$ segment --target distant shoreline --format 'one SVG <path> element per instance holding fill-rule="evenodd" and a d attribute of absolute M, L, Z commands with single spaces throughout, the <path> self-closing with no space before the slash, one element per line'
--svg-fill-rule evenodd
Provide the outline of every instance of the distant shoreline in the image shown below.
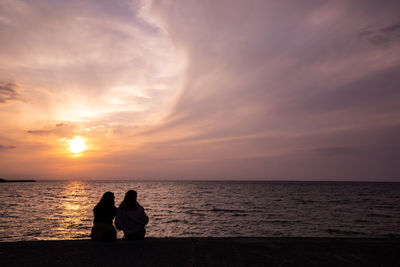
<path fill-rule="evenodd" d="M 4 183 L 17 182 L 36 182 L 36 180 L 32 180 L 20 179 L 12 180 L 0 179 L 0 183 Z"/>

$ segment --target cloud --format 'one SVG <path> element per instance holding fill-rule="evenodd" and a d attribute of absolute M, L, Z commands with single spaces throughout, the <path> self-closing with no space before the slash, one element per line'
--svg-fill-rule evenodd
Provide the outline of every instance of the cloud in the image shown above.
<path fill-rule="evenodd" d="M 4 150 L 15 149 L 16 147 L 17 146 L 9 145 L 4 145 L 0 144 L 0 150 Z"/>
<path fill-rule="evenodd" d="M 170 119 L 171 127 L 176 127 L 177 121 L 191 125 L 209 124 L 212 119 L 223 118 L 232 112 L 230 119 L 218 121 L 218 128 L 231 123 L 233 131 L 262 129 L 262 125 L 274 125 L 280 120 L 291 121 L 291 117 L 308 109 L 305 105 L 301 111 L 297 103 L 308 102 L 313 106 L 327 104 L 326 110 L 330 108 L 329 100 L 335 99 L 339 109 L 347 108 L 346 104 L 357 106 L 373 105 L 373 97 L 387 101 L 396 94 L 397 78 L 393 74 L 400 63 L 392 58 L 398 47 L 393 47 L 387 51 L 382 51 L 378 60 L 376 47 L 366 46 L 353 34 L 370 22 L 368 18 L 373 10 L 374 3 L 369 2 L 356 14 L 351 15 L 354 6 L 343 2 L 326 4 L 330 8 L 322 8 L 324 4 L 293 5 L 289 6 L 284 3 L 274 5 L 267 1 L 251 5 L 242 6 L 236 2 L 221 14 L 217 11 L 222 9 L 223 3 L 219 4 L 187 2 L 179 8 L 175 8 L 173 2 L 163 1 L 154 7 L 166 22 L 173 39 L 177 39 L 189 51 L 188 62 L 184 88 Z M 335 9 L 339 5 L 341 12 L 333 12 L 333 20 L 322 20 L 323 24 L 316 25 L 309 22 L 309 17 L 314 15 L 318 9 L 328 13 Z M 392 12 L 388 12 L 387 21 L 391 21 L 396 16 Z M 368 84 L 370 74 L 375 77 L 374 86 Z M 240 126 L 251 122 L 258 124 L 251 128 Z M 321 103 L 317 95 L 326 95 L 326 101 Z M 384 72 L 389 80 L 379 78 Z M 353 102 L 349 103 L 348 92 Z M 243 14 L 238 21 L 237 14 Z M 381 90 L 389 91 L 380 95 Z M 365 94 L 364 86 L 368 86 Z M 182 23 L 183 19 L 189 22 Z M 382 90 L 381 85 L 386 85 Z M 207 16 L 207 20 L 202 19 Z"/>
<path fill-rule="evenodd" d="M 396 66 L 396 67 L 384 69 L 380 71 L 377 71 L 367 76 L 363 76 L 358 79 L 346 84 L 337 87 L 332 90 L 322 91 L 313 95 L 298 101 L 299 107 L 303 110 L 308 110 L 312 112 L 331 112 L 336 110 L 357 109 L 361 109 L 372 106 L 379 107 L 384 111 L 400 111 L 400 110 L 395 107 L 384 105 L 391 102 L 400 101 L 400 92 L 398 89 L 400 85 L 398 74 L 400 70 L 400 66 Z"/>
<path fill-rule="evenodd" d="M 369 26 L 365 29 L 359 32 L 358 35 L 359 37 L 367 40 L 373 44 L 387 48 L 390 44 L 391 45 L 399 44 L 400 36 L 400 24 L 396 23 L 398 24 L 394 24 L 387 26 L 379 28 L 375 26 L 376 27 Z"/>
<path fill-rule="evenodd" d="M 371 0 L 339 1 L 170 1 L 121 1 L 117 3 L 105 1 L 39 1 L 34 5 L 27 1 L 16 0 L 1 6 L 0 37 L 4 37 L 0 51 L 0 80 L 23 81 L 24 87 L 18 89 L 18 95 L 26 101 L 17 105 L 2 105 L 0 110 L 5 131 L 1 133 L 6 139 L 51 144 L 48 149 L 57 147 L 57 140 L 76 134 L 84 135 L 94 148 L 89 158 L 82 157 L 79 171 L 70 170 L 70 174 L 129 177 L 231 178 L 322 179 L 334 174 L 340 177 L 382 177 L 395 180 L 400 176 L 397 164 L 391 159 L 399 145 L 398 137 L 399 113 L 400 59 L 398 1 L 388 1 L 383 5 Z M 59 159 L 58 166 L 65 166 L 65 159 Z M 58 147 L 57 156 L 63 148 Z"/>
<path fill-rule="evenodd" d="M 18 88 L 17 84 L 10 82 L 0 82 L 0 103 L 5 103 L 9 101 L 14 100 L 18 98 L 17 88 Z"/>
<path fill-rule="evenodd" d="M 50 135 L 54 135 L 64 137 L 64 136 L 68 136 L 71 134 L 72 130 L 74 127 L 71 125 L 67 125 L 63 123 L 59 123 L 54 126 L 50 126 L 45 128 L 46 129 L 35 130 L 31 130 L 25 131 L 28 133 L 34 135 L 45 135 L 43 136 Z"/>
<path fill-rule="evenodd" d="M 282 2 L 274 3 L 267 1 L 242 6 L 239 2 L 219 3 L 187 1 L 177 7 L 172 1 L 158 1 L 154 8 L 164 22 L 173 39 L 188 52 L 188 63 L 183 91 L 172 113 L 163 124 L 149 132 L 155 140 L 158 132 L 172 137 L 159 144 L 174 144 L 174 150 L 180 147 L 179 152 L 172 152 L 192 158 L 191 150 L 195 149 L 196 145 L 203 146 L 201 157 L 212 154 L 212 160 L 225 159 L 224 169 L 235 168 L 238 159 L 229 161 L 232 155 L 238 155 L 242 160 L 259 158 L 263 162 L 274 161 L 277 167 L 292 161 L 300 169 L 309 169 L 309 176 L 323 175 L 336 167 L 336 163 L 323 162 L 324 169 L 312 171 L 311 158 L 316 156 L 301 151 L 318 151 L 327 154 L 355 155 L 350 148 L 354 146 L 366 147 L 371 142 L 385 150 L 385 142 L 379 138 L 365 139 L 361 145 L 357 136 L 365 131 L 372 131 L 377 134 L 399 123 L 397 103 L 400 99 L 397 88 L 400 84 L 398 74 L 400 62 L 394 55 L 400 52 L 396 35 L 398 18 L 394 10 L 398 3 L 392 2 L 386 6 L 378 6 L 372 1 L 352 3 L 342 1 L 299 4 Z M 279 168 L 267 164 L 258 166 L 258 176 L 270 172 L 279 175 Z M 366 154 L 358 153 L 360 161 L 368 162 L 377 149 L 365 149 Z M 353 133 L 348 137 L 349 149 L 341 143 L 339 136 L 345 138 L 348 131 Z M 392 176 L 397 176 L 394 165 L 388 169 Z M 386 17 L 374 16 L 377 7 Z M 363 171 L 360 166 L 354 167 L 354 173 Z M 305 144 L 308 135 L 316 138 Z M 325 137 L 325 144 L 316 141 Z M 230 9 L 223 9 L 223 5 L 229 5 Z M 373 36 L 383 36 L 381 40 Z M 273 161 L 270 155 L 276 155 Z"/>
<path fill-rule="evenodd" d="M 118 120 L 120 112 L 131 112 L 131 119 L 137 113 L 146 111 L 145 115 L 137 115 L 142 119 L 129 121 L 125 120 L 119 122 L 125 124 L 140 124 L 144 121 L 158 121 L 170 108 L 180 88 L 180 72 L 184 63 L 184 58 L 171 42 L 166 33 L 161 27 L 142 15 L 145 3 L 141 1 L 122 1 L 117 4 L 105 1 L 101 3 L 74 1 L 39 1 L 34 5 L 28 1 L 15 1 L 0 4 L 0 15 L 10 23 L 1 24 L 0 31 L 2 46 L 0 54 L 0 79 L 15 79 L 23 80 L 25 89 L 20 95 L 28 102 L 36 102 L 28 108 L 47 114 L 51 113 L 60 121 L 101 121 L 105 119 Z"/>
<path fill-rule="evenodd" d="M 392 25 L 382 28 L 381 31 L 382 32 L 390 33 L 395 32 L 399 32 L 400 30 L 400 24 L 396 24 Z"/>
<path fill-rule="evenodd" d="M 30 134 L 45 135 L 51 134 L 55 131 L 51 130 L 30 130 L 26 132 Z"/>

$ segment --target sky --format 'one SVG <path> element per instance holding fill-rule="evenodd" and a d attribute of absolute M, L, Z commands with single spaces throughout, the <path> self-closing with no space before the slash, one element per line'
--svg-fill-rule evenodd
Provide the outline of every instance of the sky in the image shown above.
<path fill-rule="evenodd" d="M 273 0 L 247 1 L 241 0 L 123 1 L 0 0 L 0 178 L 64 179 L 92 179 L 303 180 L 400 181 L 400 31 L 400 1 L 353 0 L 317 1 Z M 76 138 L 85 144 L 84 151 L 77 153 L 71 152 L 71 141 Z"/>

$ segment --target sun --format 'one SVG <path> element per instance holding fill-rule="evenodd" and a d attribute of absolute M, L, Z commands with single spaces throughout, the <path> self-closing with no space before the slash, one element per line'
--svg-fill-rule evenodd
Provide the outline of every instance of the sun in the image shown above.
<path fill-rule="evenodd" d="M 79 153 L 85 150 L 86 148 L 85 142 L 83 138 L 79 137 L 75 137 L 75 138 L 68 141 L 70 146 L 69 149 L 72 153 Z"/>

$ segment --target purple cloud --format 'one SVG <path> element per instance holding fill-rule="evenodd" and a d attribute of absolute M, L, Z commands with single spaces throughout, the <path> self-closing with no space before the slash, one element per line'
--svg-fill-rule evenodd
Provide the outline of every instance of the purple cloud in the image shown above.
<path fill-rule="evenodd" d="M 10 101 L 10 100 L 14 100 L 18 98 L 17 87 L 18 86 L 14 83 L 8 82 L 0 82 L 0 103 L 4 103 Z"/>

